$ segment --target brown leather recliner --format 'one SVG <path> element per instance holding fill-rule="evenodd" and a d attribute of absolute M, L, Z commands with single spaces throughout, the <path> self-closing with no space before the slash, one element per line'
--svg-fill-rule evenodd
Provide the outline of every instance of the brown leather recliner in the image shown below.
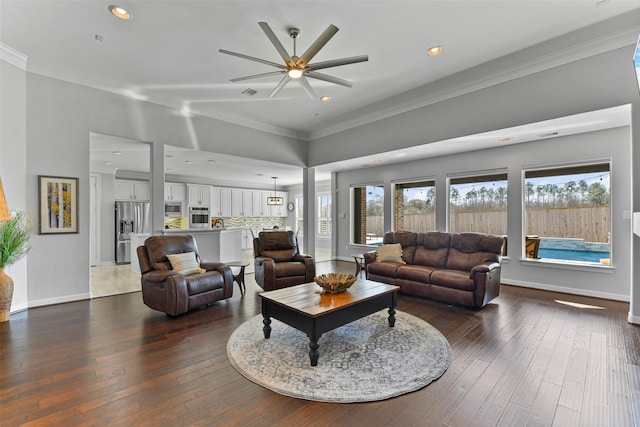
<path fill-rule="evenodd" d="M 212 303 L 216 301 L 233 297 L 233 281 L 232 270 L 224 264 L 218 263 L 201 263 L 195 239 L 190 235 L 171 235 L 169 236 L 153 236 L 146 239 L 143 246 L 136 248 L 142 275 L 141 278 L 143 303 L 149 307 L 166 313 L 175 316 Z M 206 272 L 187 275 L 183 275 L 173 270 L 167 255 L 194 252 L 200 265 Z"/>
<path fill-rule="evenodd" d="M 299 253 L 296 236 L 292 231 L 267 231 L 259 233 L 258 237 L 254 238 L 253 244 L 254 250 L 255 280 L 265 291 L 283 288 L 313 281 L 315 276 L 315 264 L 313 258 Z"/>

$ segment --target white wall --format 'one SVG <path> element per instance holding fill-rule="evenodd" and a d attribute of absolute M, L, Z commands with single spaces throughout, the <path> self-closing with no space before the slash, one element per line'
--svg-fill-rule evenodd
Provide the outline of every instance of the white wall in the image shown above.
<path fill-rule="evenodd" d="M 444 232 L 447 214 L 446 185 L 447 175 L 465 172 L 480 172 L 495 169 L 506 169 L 508 174 L 508 258 L 503 265 L 502 280 L 507 283 L 628 301 L 630 293 L 630 275 L 632 263 L 630 254 L 631 240 L 631 221 L 623 218 L 623 212 L 631 209 L 630 129 L 626 127 L 552 139 L 541 142 L 517 144 L 510 146 L 373 168 L 338 173 L 338 211 L 347 213 L 346 218 L 335 221 L 338 251 L 346 260 L 353 251 L 346 248 L 350 243 L 350 222 L 349 213 L 350 185 L 383 181 L 385 189 L 385 206 L 390 206 L 392 198 L 391 181 L 412 178 L 435 178 L 437 195 L 436 210 L 438 229 Z M 522 169 L 530 166 L 560 164 L 564 162 L 599 160 L 611 158 L 612 164 L 611 180 L 612 206 L 612 239 L 613 269 L 598 267 L 576 269 L 554 268 L 547 264 L 535 264 L 519 261 L 522 254 Z M 391 218 L 390 207 L 385 212 L 385 231 L 389 231 Z"/>
<path fill-rule="evenodd" d="M 25 73 L 21 68 L 4 61 L 0 60 L 0 175 L 9 208 L 13 211 L 24 211 L 31 222 L 35 217 L 36 211 L 27 208 L 26 162 L 27 158 L 26 143 Z M 25 309 L 28 303 L 27 280 L 27 271 L 28 257 L 26 257 L 6 269 L 6 273 L 14 280 L 14 291 L 11 311 Z"/>

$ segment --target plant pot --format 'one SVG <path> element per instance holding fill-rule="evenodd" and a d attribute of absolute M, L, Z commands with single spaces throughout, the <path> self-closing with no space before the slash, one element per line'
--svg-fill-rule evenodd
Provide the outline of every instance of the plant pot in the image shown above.
<path fill-rule="evenodd" d="M 14 285 L 13 281 L 10 276 L 7 275 L 4 270 L 4 267 L 0 267 L 0 322 L 4 322 L 9 320 Z"/>

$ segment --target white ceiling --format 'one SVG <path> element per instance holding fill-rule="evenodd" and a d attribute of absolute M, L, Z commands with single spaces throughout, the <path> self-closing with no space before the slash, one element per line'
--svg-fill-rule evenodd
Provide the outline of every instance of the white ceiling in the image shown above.
<path fill-rule="evenodd" d="M 313 141 L 314 135 L 335 127 L 374 104 L 470 68 L 612 17 L 640 8 L 638 0 L 542 0 L 352 1 L 348 0 L 330 1 L 160 1 L 138 0 L 87 1 L 61 0 L 0 0 L 0 43 L 28 56 L 28 69 L 44 70 L 73 79 L 195 113 Z M 286 30 L 292 26 L 301 29 L 297 50 L 299 55 L 331 23 L 340 29 L 311 62 L 368 54 L 368 62 L 327 69 L 324 73 L 355 82 L 349 88 L 309 79 L 318 95 L 330 95 L 333 100 L 328 103 L 309 99 L 296 81 L 287 85 L 275 99 L 266 98 L 281 78 L 277 76 L 232 83 L 228 79 L 275 70 L 266 65 L 218 53 L 221 48 L 276 62 L 283 61 L 258 25 L 259 20 L 267 22 L 288 51 L 292 54 L 292 44 Z M 264 178 L 237 175 L 244 170 L 264 170 L 264 176 L 283 175 L 283 185 L 288 185 L 289 175 L 301 178 L 301 172 L 280 165 L 266 164 L 249 165 L 243 158 L 243 167 L 232 167 L 227 179 L 245 181 Z M 122 21 L 109 14 L 106 6 L 118 2 L 133 14 L 130 20 Z M 430 148 L 440 155 L 462 146 L 444 143 Z M 334 164 L 332 169 L 370 164 L 372 159 L 358 159 L 345 164 Z M 426 56 L 426 50 L 433 45 L 443 45 L 444 52 L 438 57 Z M 222 163 L 231 165 L 239 159 L 217 156 L 216 170 Z M 240 93 L 247 88 L 258 90 L 257 94 L 249 97 Z M 417 148 L 410 155 L 435 155 Z M 462 149 L 478 149 L 468 140 Z M 115 166 L 125 170 L 131 166 L 119 163 Z M 321 175 L 332 168 L 328 166 L 320 169 Z M 107 152 L 117 150 L 105 146 Z"/>

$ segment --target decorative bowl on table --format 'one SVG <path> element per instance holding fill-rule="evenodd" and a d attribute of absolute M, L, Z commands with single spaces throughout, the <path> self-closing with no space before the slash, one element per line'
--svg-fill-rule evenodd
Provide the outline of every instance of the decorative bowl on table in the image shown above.
<path fill-rule="evenodd" d="M 315 283 L 319 285 L 326 293 L 339 293 L 345 291 L 356 282 L 356 277 L 350 274 L 343 274 L 329 273 L 320 275 L 314 278 Z"/>

